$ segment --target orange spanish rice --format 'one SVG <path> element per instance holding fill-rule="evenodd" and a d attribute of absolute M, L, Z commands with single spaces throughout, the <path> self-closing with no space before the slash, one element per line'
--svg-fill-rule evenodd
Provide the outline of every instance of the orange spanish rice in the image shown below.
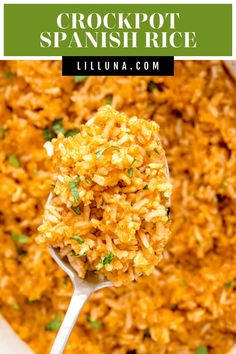
<path fill-rule="evenodd" d="M 80 125 L 79 131 L 73 136 L 65 137 L 61 132 L 57 138 L 45 144 L 49 154 L 53 156 L 52 160 L 54 177 L 52 187 L 52 200 L 46 204 L 43 224 L 39 229 L 41 234 L 37 239 L 39 243 L 47 244 L 60 249 L 60 255 L 67 258 L 80 277 L 84 278 L 87 271 L 96 272 L 101 279 L 105 278 L 112 281 L 116 285 L 121 285 L 137 279 L 140 275 L 150 275 L 159 262 L 168 238 L 169 228 L 167 203 L 169 202 L 171 189 L 165 162 L 165 155 L 158 137 L 159 127 L 156 122 L 127 116 L 123 113 L 119 113 L 108 105 L 102 108 L 84 125 Z"/>
<path fill-rule="evenodd" d="M 42 222 L 43 209 L 50 191 L 53 166 L 43 147 L 46 140 L 50 140 L 62 132 L 71 135 L 76 127 L 85 122 L 102 106 L 110 102 L 113 108 L 128 115 L 157 122 L 160 126 L 160 134 L 166 153 L 173 185 L 171 212 L 171 227 L 172 235 L 162 260 L 152 275 L 143 277 L 125 286 L 109 288 L 95 293 L 85 307 L 72 334 L 66 349 L 66 354 L 190 354 L 195 353 L 226 354 L 236 341 L 236 106 L 236 87 L 220 61 L 175 61 L 175 77 L 101 77 L 79 78 L 61 77 L 61 63 L 56 61 L 5 61 L 0 63 L 0 233 L 1 240 L 0 255 L 0 311 L 24 341 L 28 343 L 36 354 L 48 353 L 66 309 L 73 289 L 69 280 L 53 261 L 47 251 L 35 243 L 37 229 Z"/>

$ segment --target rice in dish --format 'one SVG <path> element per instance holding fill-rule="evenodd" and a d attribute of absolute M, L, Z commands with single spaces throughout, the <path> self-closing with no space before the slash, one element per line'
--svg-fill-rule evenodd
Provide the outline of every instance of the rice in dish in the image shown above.
<path fill-rule="evenodd" d="M 143 277 L 125 286 L 104 289 L 94 294 L 85 307 L 73 332 L 65 353 L 104 354 L 170 354 L 198 354 L 204 350 L 211 354 L 226 354 L 236 341 L 236 215 L 236 88 L 220 61 L 175 61 L 175 77 L 105 77 L 77 78 L 61 76 L 61 63 L 56 61 L 11 61 L 0 63 L 0 240 L 0 311 L 16 331 L 32 348 L 36 354 L 48 353 L 66 309 L 72 292 L 71 283 L 51 258 L 47 251 L 36 244 L 37 229 L 42 222 L 43 210 L 51 188 L 51 176 L 53 172 L 50 159 L 42 146 L 62 131 L 72 135 L 76 127 L 91 118 L 100 107 L 110 102 L 113 108 L 128 115 L 155 121 L 160 125 L 160 134 L 166 154 L 173 186 L 171 205 L 171 236 L 162 260 L 152 275 Z"/>
<path fill-rule="evenodd" d="M 142 275 L 150 275 L 159 262 L 168 238 L 169 231 L 168 208 L 167 204 L 170 198 L 171 188 L 166 168 L 165 155 L 158 136 L 159 128 L 157 123 L 119 113 L 108 105 L 102 108 L 84 125 L 80 125 L 80 131 L 73 136 L 65 137 L 62 133 L 57 138 L 45 144 L 49 152 L 53 154 L 52 161 L 54 176 L 52 187 L 52 200 L 46 204 L 43 225 L 39 226 L 40 235 L 37 239 L 39 243 L 59 247 L 61 256 L 66 256 L 80 277 L 84 278 L 87 271 L 93 271 L 111 281 L 116 285 L 126 284 Z"/>

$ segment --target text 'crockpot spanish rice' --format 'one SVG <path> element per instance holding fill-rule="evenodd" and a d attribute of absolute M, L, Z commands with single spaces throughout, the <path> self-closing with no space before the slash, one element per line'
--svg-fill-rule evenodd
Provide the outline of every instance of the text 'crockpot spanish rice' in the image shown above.
<path fill-rule="evenodd" d="M 45 145 L 52 157 L 54 173 L 53 186 L 53 198 L 46 206 L 43 225 L 39 226 L 40 235 L 37 239 L 39 243 L 59 247 L 61 256 L 66 256 L 80 277 L 84 278 L 87 271 L 94 271 L 110 280 L 116 285 L 122 285 L 134 280 L 143 275 L 150 275 L 159 262 L 168 238 L 169 230 L 168 209 L 167 205 L 170 197 L 171 189 L 165 162 L 165 155 L 158 136 L 159 128 L 157 123 L 119 113 L 107 105 L 99 110 L 86 124 L 80 126 L 80 130 L 75 136 L 65 137 L 61 134 L 55 139 Z"/>

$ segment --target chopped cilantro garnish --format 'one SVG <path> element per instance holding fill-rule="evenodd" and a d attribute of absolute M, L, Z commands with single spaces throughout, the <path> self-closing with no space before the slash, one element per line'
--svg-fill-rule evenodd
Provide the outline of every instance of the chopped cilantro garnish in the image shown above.
<path fill-rule="evenodd" d="M 87 252 L 85 250 L 85 252 L 81 254 L 79 253 L 75 253 L 73 250 L 71 253 L 71 256 L 77 258 L 85 256 Z"/>
<path fill-rule="evenodd" d="M 63 279 L 63 284 L 66 285 L 67 285 L 68 282 L 66 278 Z"/>
<path fill-rule="evenodd" d="M 96 159 L 99 159 L 103 153 L 104 154 L 107 150 L 112 149 L 114 149 L 119 150 L 120 148 L 116 146 L 110 146 L 108 147 L 103 150 L 98 150 L 96 153 L 95 151 Z"/>
<path fill-rule="evenodd" d="M 159 155 L 160 155 L 160 154 L 157 148 L 154 148 L 153 151 Z"/>
<path fill-rule="evenodd" d="M 70 238 L 76 241 L 80 244 L 83 244 L 84 243 L 84 239 L 80 236 L 75 236 L 77 235 L 73 236 Z"/>
<path fill-rule="evenodd" d="M 233 288 L 234 286 L 234 280 L 231 280 L 229 281 L 224 284 L 225 288 Z"/>
<path fill-rule="evenodd" d="M 152 92 L 153 90 L 157 88 L 157 84 L 152 81 L 151 80 L 148 84 L 148 92 Z"/>
<path fill-rule="evenodd" d="M 151 155 L 150 151 L 146 151 L 146 154 L 149 158 Z"/>
<path fill-rule="evenodd" d="M 167 209 L 167 213 L 168 221 L 170 221 L 171 217 L 171 209 L 169 206 Z"/>
<path fill-rule="evenodd" d="M 131 168 L 133 165 L 136 161 L 136 159 L 134 157 L 133 160 L 130 166 Z"/>
<path fill-rule="evenodd" d="M 81 215 L 81 212 L 78 206 L 73 206 L 71 207 L 72 211 L 74 211 L 77 215 Z"/>
<path fill-rule="evenodd" d="M 57 134 L 61 133 L 64 134 L 65 134 L 65 131 L 62 126 L 63 124 L 63 119 L 61 118 L 57 118 L 59 119 L 55 119 L 52 124 L 52 131 Z"/>
<path fill-rule="evenodd" d="M 104 257 L 102 262 L 104 266 L 105 265 L 111 263 L 114 258 L 114 254 L 110 252 L 107 256 Z"/>
<path fill-rule="evenodd" d="M 53 320 L 47 324 L 45 326 L 45 330 L 48 331 L 52 331 L 57 330 L 59 329 L 62 322 L 62 319 L 60 314 L 57 314 Z"/>
<path fill-rule="evenodd" d="M 113 98 L 114 97 L 110 96 L 105 99 L 107 103 L 111 105 L 113 100 Z"/>
<path fill-rule="evenodd" d="M 114 254 L 110 252 L 108 255 L 103 257 L 101 261 L 97 264 L 96 268 L 98 269 L 96 270 L 100 270 L 102 269 L 104 265 L 109 264 L 113 261 L 114 257 Z"/>
<path fill-rule="evenodd" d="M 224 189 L 226 188 L 226 184 L 227 180 L 225 177 L 222 182 L 219 186 L 219 188 Z"/>
<path fill-rule="evenodd" d="M 12 309 L 17 310 L 20 308 L 19 304 L 17 303 L 15 303 L 11 305 Z"/>
<path fill-rule="evenodd" d="M 20 163 L 18 159 L 15 155 L 9 155 L 8 158 L 10 164 L 15 167 L 18 168 L 20 167 Z"/>
<path fill-rule="evenodd" d="M 5 71 L 5 76 L 9 79 L 11 79 L 13 77 L 13 73 L 11 71 L 7 71 L 6 73 Z"/>
<path fill-rule="evenodd" d="M 78 203 L 79 197 L 79 193 L 77 187 L 80 183 L 80 180 L 77 176 L 76 179 L 72 181 L 69 181 L 68 184 L 70 190 L 73 196 L 76 203 Z"/>
<path fill-rule="evenodd" d="M 86 183 L 88 184 L 92 184 L 92 182 L 90 178 L 86 177 L 85 180 Z"/>
<path fill-rule="evenodd" d="M 100 329 L 102 327 L 102 323 L 98 321 L 92 321 L 90 316 L 88 314 L 86 317 L 86 321 L 90 324 L 93 329 Z"/>
<path fill-rule="evenodd" d="M 102 150 L 99 150 L 95 152 L 96 158 L 97 159 L 99 159 L 102 154 Z"/>
<path fill-rule="evenodd" d="M 45 141 L 51 141 L 54 136 L 54 135 L 51 130 L 47 127 L 45 127 L 43 131 L 43 134 Z"/>
<path fill-rule="evenodd" d="M 195 350 L 195 354 L 208 354 L 209 352 L 207 346 L 203 345 L 199 345 Z"/>
<path fill-rule="evenodd" d="M 11 235 L 13 240 L 19 243 L 22 243 L 23 244 L 28 242 L 29 241 L 29 237 L 28 236 L 23 234 L 19 234 L 16 232 L 12 232 Z"/>
<path fill-rule="evenodd" d="M 63 128 L 63 119 L 61 118 L 57 118 L 59 119 L 55 119 L 52 124 L 52 127 L 45 127 L 43 131 L 43 135 L 45 140 L 48 141 L 53 140 L 51 139 L 57 136 L 57 134 L 61 133 L 66 137 L 73 136 L 80 132 L 81 131 L 77 128 L 72 129 L 67 131 Z"/>
<path fill-rule="evenodd" d="M 71 253 L 71 256 L 77 258 L 81 256 L 79 253 L 75 253 L 73 250 Z"/>
<path fill-rule="evenodd" d="M 86 80 L 88 77 L 89 76 L 74 76 L 74 81 L 77 83 L 79 83 Z"/>
<path fill-rule="evenodd" d="M 73 136 L 79 133 L 81 131 L 77 128 L 75 128 L 70 130 L 69 130 L 65 132 L 64 136 L 67 137 Z"/>
<path fill-rule="evenodd" d="M 6 135 L 6 133 L 8 129 L 3 127 L 4 126 L 0 126 L 0 139 L 4 139 Z"/>
<path fill-rule="evenodd" d="M 128 174 L 131 179 L 133 176 L 133 169 L 131 166 L 128 170 Z"/>
<path fill-rule="evenodd" d="M 148 190 L 149 189 L 147 183 L 143 188 L 143 190 Z"/>
<path fill-rule="evenodd" d="M 180 283 L 180 284 L 182 287 L 186 287 L 187 285 L 187 283 L 185 279 L 183 279 Z"/>
<path fill-rule="evenodd" d="M 37 303 L 38 300 L 34 299 L 29 299 L 28 302 L 31 306 L 32 305 L 36 303 Z"/>

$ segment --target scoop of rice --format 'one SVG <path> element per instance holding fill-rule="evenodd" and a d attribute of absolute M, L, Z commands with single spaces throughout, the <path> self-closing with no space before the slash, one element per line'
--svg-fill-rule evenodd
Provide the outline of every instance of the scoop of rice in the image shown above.
<path fill-rule="evenodd" d="M 171 192 L 171 188 L 165 163 L 165 154 L 158 135 L 159 127 L 157 123 L 135 117 L 129 118 L 123 113 L 119 113 L 109 106 L 104 106 L 86 124 L 80 126 L 80 132 L 75 136 L 66 138 L 61 134 L 51 142 L 47 143 L 47 150 L 51 153 L 54 173 L 52 188 L 53 198 L 45 207 L 44 223 L 39 227 L 40 234 L 37 239 L 38 243 L 60 248 L 61 257 L 66 257 L 81 277 L 85 277 L 87 271 L 93 271 L 110 280 L 116 285 L 126 284 L 142 275 L 150 275 L 161 258 L 162 253 L 167 241 L 169 232 L 168 205 Z"/>

